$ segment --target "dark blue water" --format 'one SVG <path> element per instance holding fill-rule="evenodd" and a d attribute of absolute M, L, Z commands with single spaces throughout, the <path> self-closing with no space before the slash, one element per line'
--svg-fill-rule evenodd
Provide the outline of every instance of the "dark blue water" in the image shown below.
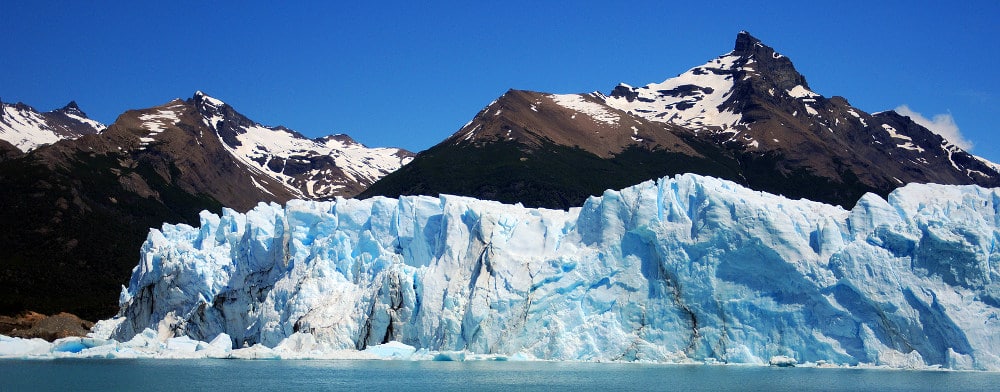
<path fill-rule="evenodd" d="M 114 390 L 175 391 L 189 390 L 240 391 L 295 390 L 436 391 L 588 391 L 592 390 L 635 391 L 665 390 L 678 391 L 756 390 L 763 391 L 915 391 L 986 391 L 1000 388 L 1000 373 L 924 371 L 897 371 L 854 369 L 775 368 L 763 367 L 522 362 L 419 362 L 397 361 L 290 361 L 198 360 L 124 360 L 62 359 L 58 360 L 0 360 L 0 391 L 74 390 L 79 391 Z"/>

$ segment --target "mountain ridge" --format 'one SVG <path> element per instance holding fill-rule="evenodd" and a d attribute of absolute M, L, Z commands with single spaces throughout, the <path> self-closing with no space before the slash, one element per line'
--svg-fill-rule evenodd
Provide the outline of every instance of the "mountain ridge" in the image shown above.
<path fill-rule="evenodd" d="M 217 119 L 233 126 L 219 128 L 217 123 L 210 124 L 204 112 L 192 100 L 177 99 L 151 108 L 126 111 L 102 132 L 59 140 L 24 153 L 0 143 L 0 206 L 0 215 L 0 285 L 9 288 L 0 294 L 0 312 L 13 314 L 26 309 L 50 313 L 67 310 L 88 319 L 99 319 L 115 312 L 114 299 L 132 267 L 139 247 L 149 229 L 167 223 L 195 224 L 201 210 L 218 211 L 225 207 L 246 211 L 261 202 L 283 202 L 303 196 L 305 184 L 282 181 L 296 174 L 310 175 L 310 171 L 292 172 L 289 164 L 276 171 L 239 155 L 223 138 L 227 129 L 237 143 L 248 129 L 285 136 L 282 140 L 317 144 L 284 128 L 265 128 L 232 110 Z M 282 155 L 283 150 L 260 142 L 254 145 L 263 149 L 260 156 L 295 159 L 299 164 L 324 173 L 367 173 L 380 176 L 386 164 L 368 169 L 336 166 L 343 161 L 366 165 L 364 145 L 348 143 L 344 136 L 327 139 L 328 150 L 318 152 L 313 148 Z M 351 177 L 330 175 L 327 182 L 346 185 L 339 188 L 312 188 L 314 198 L 349 196 L 364 184 Z M 352 152 L 363 159 L 346 160 L 332 154 L 346 155 Z M 400 150 L 372 150 L 390 156 Z M 79 110 L 75 105 L 67 105 L 68 116 Z M 407 155 L 404 151 L 395 161 L 400 166 Z"/>
<path fill-rule="evenodd" d="M 74 139 L 85 135 L 99 133 L 105 129 L 105 125 L 89 118 L 79 107 L 74 100 L 61 108 L 46 112 L 40 112 L 29 105 L 19 102 L 12 104 L 0 101 L 0 140 L 9 143 L 23 153 L 28 152 L 42 146 L 51 144 L 64 139 Z"/>
<path fill-rule="evenodd" d="M 483 176 L 498 175 L 500 167 L 515 166 L 532 158 L 571 167 L 578 162 L 591 162 L 596 176 L 605 176 L 602 171 L 629 172 L 617 156 L 625 151 L 641 152 L 646 165 L 628 177 L 646 179 L 688 171 L 725 178 L 758 190 L 852 207 L 867 191 L 884 196 L 900 185 L 913 182 L 1000 186 L 998 165 L 970 154 L 905 117 L 884 112 L 873 115 L 851 106 L 845 98 L 835 96 L 827 98 L 810 90 L 805 77 L 796 70 L 791 60 L 744 31 L 737 34 L 733 50 L 665 81 L 640 87 L 618 84 L 608 96 L 598 92 L 586 94 L 549 94 L 511 90 L 479 112 L 468 124 L 399 171 L 382 179 L 360 195 L 364 197 L 446 193 L 487 198 L 494 194 L 511 194 L 501 202 L 518 202 L 517 189 L 545 188 L 544 166 L 521 171 L 497 192 L 467 185 Z M 572 181 L 592 184 L 543 201 L 533 197 L 530 206 L 568 208 L 589 196 L 627 185 L 610 178 L 595 181 L 585 173 L 572 174 Z M 462 159 L 476 153 L 472 140 L 480 146 L 510 144 L 505 150 L 521 151 L 519 158 L 509 154 L 485 169 L 459 166 Z M 562 158 L 540 146 L 539 140 L 570 149 L 578 148 L 583 155 Z M 658 159 L 663 153 L 700 161 L 698 165 L 678 165 L 678 159 Z"/>

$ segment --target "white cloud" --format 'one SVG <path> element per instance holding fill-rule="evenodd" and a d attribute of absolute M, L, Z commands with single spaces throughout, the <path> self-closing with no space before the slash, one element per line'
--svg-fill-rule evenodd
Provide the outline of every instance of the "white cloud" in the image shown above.
<path fill-rule="evenodd" d="M 951 114 L 935 114 L 931 120 L 921 114 L 912 110 L 906 105 L 901 105 L 894 110 L 901 115 L 909 117 L 916 123 L 943 137 L 948 141 L 957 146 L 967 151 L 972 151 L 973 143 L 962 136 Z"/>

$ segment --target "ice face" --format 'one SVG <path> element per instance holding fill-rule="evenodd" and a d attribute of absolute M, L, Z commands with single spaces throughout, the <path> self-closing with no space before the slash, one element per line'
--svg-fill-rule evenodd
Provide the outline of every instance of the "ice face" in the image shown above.
<path fill-rule="evenodd" d="M 884 199 L 868 194 L 852 210 L 752 191 L 723 180 L 684 174 L 603 194 L 570 211 L 532 209 L 456 196 L 346 199 L 327 202 L 291 201 L 285 206 L 261 204 L 244 215 L 227 209 L 219 216 L 203 212 L 200 227 L 167 225 L 150 233 L 128 287 L 122 291 L 120 319 L 109 325 L 116 340 L 128 341 L 149 328 L 165 339 L 180 335 L 206 342 L 225 332 L 235 348 L 290 350 L 359 350 L 394 341 L 422 350 L 577 360 L 713 361 L 766 364 L 776 358 L 805 362 L 1000 369 L 1000 284 L 1000 256 L 993 251 L 1000 234 L 1000 191 L 970 186 L 908 185 Z"/>

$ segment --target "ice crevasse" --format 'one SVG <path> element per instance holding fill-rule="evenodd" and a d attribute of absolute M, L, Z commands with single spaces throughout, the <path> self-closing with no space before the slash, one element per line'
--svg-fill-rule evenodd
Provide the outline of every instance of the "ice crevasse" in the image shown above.
<path fill-rule="evenodd" d="M 141 259 L 120 299 L 121 309 L 110 337 L 125 342 L 148 327 L 206 342 L 225 332 L 237 348 L 259 344 L 270 347 L 308 335 L 309 350 L 359 349 L 396 341 L 422 349 L 567 360 L 687 362 L 698 361 L 763 364 L 780 355 L 800 362 L 1000 370 L 1000 257 L 995 250 L 1000 234 L 1000 190 L 968 186 L 909 185 L 893 192 L 886 200 L 869 193 L 851 210 L 749 190 L 729 181 L 682 174 L 589 198 L 582 207 L 565 211 L 527 208 L 457 196 L 343 199 L 328 202 L 292 201 L 283 206 L 263 203 L 245 214 L 226 209 L 221 216 L 202 212 L 200 228 L 172 224 L 151 232 L 142 248 Z"/>

